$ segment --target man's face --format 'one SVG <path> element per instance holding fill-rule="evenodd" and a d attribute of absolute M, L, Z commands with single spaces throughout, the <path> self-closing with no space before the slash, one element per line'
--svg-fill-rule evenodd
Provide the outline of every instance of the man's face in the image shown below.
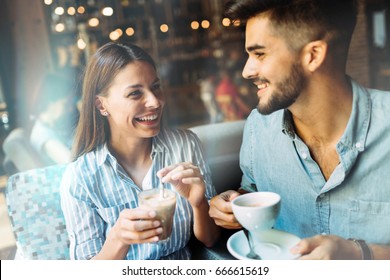
<path fill-rule="evenodd" d="M 245 46 L 248 53 L 248 59 L 242 73 L 244 78 L 253 80 L 253 82 L 258 89 L 257 94 L 259 101 L 257 108 L 261 114 L 270 114 L 274 111 L 290 107 L 297 99 L 300 95 L 306 84 L 306 78 L 297 53 L 293 53 L 288 47 L 286 41 L 275 33 L 271 27 L 271 24 L 266 16 L 258 16 L 248 20 L 246 27 L 246 41 Z"/>

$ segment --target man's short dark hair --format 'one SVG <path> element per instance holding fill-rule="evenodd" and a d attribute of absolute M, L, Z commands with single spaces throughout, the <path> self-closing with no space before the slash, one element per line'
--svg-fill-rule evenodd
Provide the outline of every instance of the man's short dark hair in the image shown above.
<path fill-rule="evenodd" d="M 284 37 L 292 49 L 298 50 L 311 41 L 319 40 L 323 40 L 327 41 L 330 47 L 333 47 L 335 52 L 341 51 L 343 55 L 347 54 L 350 42 L 357 18 L 357 4 L 355 0 L 237 0 L 228 2 L 226 6 L 226 16 L 232 20 L 244 23 L 249 19 L 263 13 L 269 16 L 273 28 L 277 35 Z"/>

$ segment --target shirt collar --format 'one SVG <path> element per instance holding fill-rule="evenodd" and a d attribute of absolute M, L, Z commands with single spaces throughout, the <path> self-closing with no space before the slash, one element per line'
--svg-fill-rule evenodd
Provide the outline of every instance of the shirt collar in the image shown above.
<path fill-rule="evenodd" d="M 292 115 L 290 111 L 286 109 L 285 109 L 283 114 L 282 125 L 282 131 L 285 135 L 289 136 L 292 140 L 294 140 L 296 136 L 293 124 Z"/>
<path fill-rule="evenodd" d="M 338 144 L 339 149 L 340 145 L 344 146 L 350 149 L 356 149 L 360 152 L 364 150 L 367 136 L 370 119 L 371 111 L 371 101 L 367 89 L 361 86 L 351 79 L 352 88 L 353 94 L 352 109 L 350 117 L 346 128 L 343 135 Z M 290 111 L 286 109 L 284 111 L 282 123 L 282 132 L 293 140 L 296 138 L 295 132 L 292 119 L 292 115 Z"/>
<path fill-rule="evenodd" d="M 166 141 L 164 141 L 166 134 L 164 130 L 161 130 L 159 134 L 152 139 L 152 150 L 151 155 L 152 159 L 153 159 L 156 153 L 164 153 L 169 149 L 166 145 Z M 113 163 L 116 163 L 112 166 L 116 166 L 117 161 L 115 157 L 111 154 L 108 148 L 107 142 L 97 147 L 96 152 L 96 156 L 97 162 L 99 166 L 103 164 L 106 160 L 108 160 Z"/>
<path fill-rule="evenodd" d="M 166 140 L 167 135 L 166 137 L 165 129 L 161 129 L 160 133 L 152 139 L 152 152 L 151 154 L 152 158 L 154 157 L 156 153 L 165 153 L 169 150 L 166 144 L 170 142 Z"/>
<path fill-rule="evenodd" d="M 97 147 L 96 152 L 96 157 L 98 165 L 100 166 L 107 160 L 111 160 L 115 162 L 116 162 L 116 158 L 111 154 L 108 148 L 107 142 Z"/>
<path fill-rule="evenodd" d="M 351 80 L 353 95 L 353 103 L 352 108 L 351 115 L 344 133 L 340 140 L 338 145 L 342 144 L 342 145 L 347 147 L 351 149 L 355 149 L 359 151 L 359 152 L 364 151 L 370 120 L 372 105 L 368 90 L 355 82 L 356 81 Z"/>

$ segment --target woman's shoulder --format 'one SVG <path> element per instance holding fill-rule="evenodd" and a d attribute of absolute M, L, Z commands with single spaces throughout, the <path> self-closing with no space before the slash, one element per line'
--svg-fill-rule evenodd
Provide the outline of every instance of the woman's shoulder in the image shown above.
<path fill-rule="evenodd" d="M 97 151 L 92 151 L 78 157 L 77 159 L 67 165 L 66 171 L 69 175 L 71 172 L 74 176 L 78 176 L 81 178 L 89 175 L 90 174 L 94 174 L 98 168 L 99 164 L 98 163 L 98 158 L 96 152 Z"/>
<path fill-rule="evenodd" d="M 161 132 L 158 137 L 165 143 L 167 143 L 179 145 L 197 144 L 199 141 L 199 139 L 195 133 L 188 129 L 180 128 L 164 128 Z"/>
<path fill-rule="evenodd" d="M 185 128 L 163 128 L 161 131 L 161 133 L 166 135 L 166 137 L 179 137 L 183 138 L 188 137 L 192 137 L 196 135 L 190 130 Z"/>
<path fill-rule="evenodd" d="M 74 197 L 81 199 L 86 199 L 92 191 L 95 186 L 98 179 L 99 167 L 97 163 L 95 152 L 90 152 L 78 157 L 74 162 L 68 163 L 63 174 L 61 185 L 62 192 L 65 194 L 69 194 Z"/>

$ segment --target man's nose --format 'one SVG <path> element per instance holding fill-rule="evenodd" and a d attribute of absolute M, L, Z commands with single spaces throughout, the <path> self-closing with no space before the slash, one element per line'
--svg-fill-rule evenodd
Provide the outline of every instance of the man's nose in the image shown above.
<path fill-rule="evenodd" d="M 242 76 L 246 79 L 251 79 L 257 76 L 258 72 L 257 66 L 252 59 L 248 58 L 242 72 Z"/>

